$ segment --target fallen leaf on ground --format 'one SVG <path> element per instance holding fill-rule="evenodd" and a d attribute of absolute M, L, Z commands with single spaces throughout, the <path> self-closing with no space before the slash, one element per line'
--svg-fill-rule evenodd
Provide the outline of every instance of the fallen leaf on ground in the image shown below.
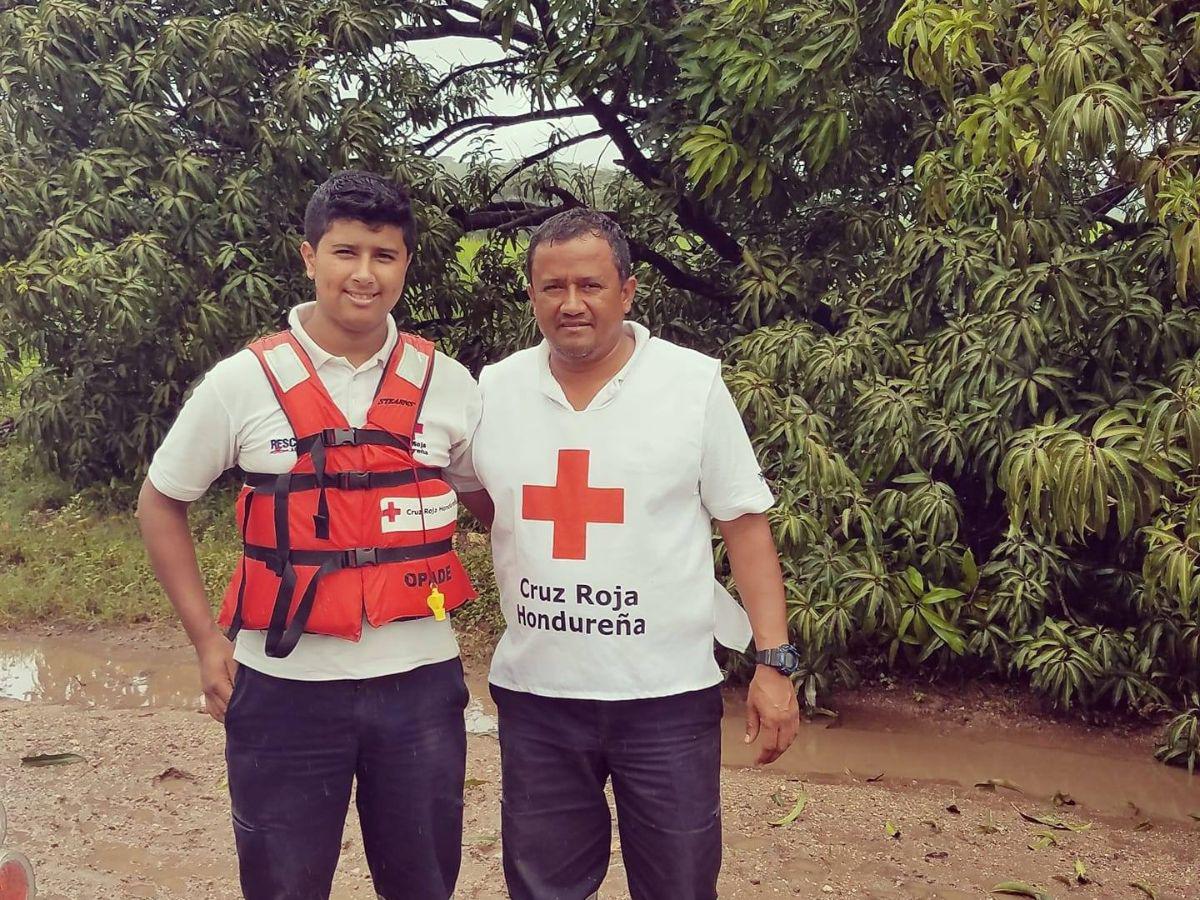
<path fill-rule="evenodd" d="M 488 783 L 487 780 L 475 778 L 467 778 L 464 782 L 464 788 L 467 789 L 481 786 Z"/>
<path fill-rule="evenodd" d="M 900 829 L 890 821 L 886 821 L 885 824 L 885 831 L 888 837 L 894 839 L 899 839 L 901 835 Z"/>
<path fill-rule="evenodd" d="M 1034 838 L 1026 845 L 1032 850 L 1038 851 L 1057 845 L 1057 840 L 1052 831 L 1047 830 L 1043 830 L 1035 833 Z"/>
<path fill-rule="evenodd" d="M 1154 889 L 1142 882 L 1130 882 L 1129 885 L 1145 894 L 1151 900 L 1157 900 L 1157 895 Z"/>
<path fill-rule="evenodd" d="M 1092 827 L 1092 823 L 1072 823 L 1058 816 L 1050 814 L 1033 814 L 1024 812 L 1014 804 L 1010 804 L 1024 820 L 1034 824 L 1044 825 L 1057 830 L 1067 830 L 1079 833 L 1087 831 Z"/>
<path fill-rule="evenodd" d="M 87 762 L 84 758 L 76 753 L 67 753 L 45 754 L 22 757 L 21 762 L 23 766 L 36 767 L 64 765 Z"/>
<path fill-rule="evenodd" d="M 990 893 L 1027 897 L 1036 900 L 1054 900 L 1049 894 L 1035 887 L 1022 882 L 1014 881 L 1007 881 L 997 885 L 992 889 Z"/>
<path fill-rule="evenodd" d="M 1074 860 L 1073 869 L 1076 881 L 1082 885 L 1090 883 L 1091 879 L 1087 877 L 1085 863 L 1080 859 Z"/>
<path fill-rule="evenodd" d="M 987 823 L 977 823 L 977 827 L 982 833 L 990 835 L 1000 833 L 1004 830 L 995 823 L 994 819 L 990 813 Z"/>
<path fill-rule="evenodd" d="M 774 827 L 785 826 L 796 820 L 803 811 L 806 805 L 808 799 L 807 795 L 801 793 L 792 809 L 788 814 L 777 820 L 767 823 Z"/>
<path fill-rule="evenodd" d="M 493 833 L 484 833 L 486 834 L 470 835 L 466 836 L 463 841 L 463 845 L 476 847 L 487 846 L 494 844 L 499 840 L 499 834 Z"/>
<path fill-rule="evenodd" d="M 190 773 L 175 767 L 169 767 L 154 777 L 153 782 L 160 783 L 167 780 L 176 780 L 195 781 L 195 776 Z"/>
<path fill-rule="evenodd" d="M 1019 793 L 1024 793 L 1020 787 L 1008 780 L 992 778 L 974 784 L 976 788 L 988 791 L 995 792 L 999 787 Z"/>

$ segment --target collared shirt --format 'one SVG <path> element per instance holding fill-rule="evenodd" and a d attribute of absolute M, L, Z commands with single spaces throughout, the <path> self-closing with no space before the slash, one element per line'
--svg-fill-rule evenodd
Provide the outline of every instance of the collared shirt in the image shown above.
<path fill-rule="evenodd" d="M 550 369 L 547 344 L 521 351 L 482 372 L 483 415 L 470 449 L 477 476 L 494 500 L 493 559 L 507 628 L 494 655 L 489 679 L 497 686 L 547 696 L 609 700 L 665 696 L 707 687 L 721 680 L 711 644 L 720 627 L 721 599 L 714 591 L 711 521 L 766 511 L 773 501 L 716 360 L 656 338 L 638 323 L 625 323 L 636 344 L 630 360 L 582 411 L 573 409 Z"/>
<path fill-rule="evenodd" d="M 637 322 L 625 322 L 623 331 L 634 338 L 634 349 L 630 357 L 621 368 L 595 395 L 582 412 L 601 409 L 612 402 L 635 367 L 650 339 L 649 329 Z M 576 411 L 566 396 L 561 385 L 553 374 L 550 363 L 551 350 L 548 341 L 544 340 L 532 350 L 539 359 L 538 385 L 540 392 L 559 405 L 572 412 Z"/>
<path fill-rule="evenodd" d="M 295 436 L 256 357 L 247 348 L 218 363 L 195 388 L 151 463 L 149 480 L 161 493 L 182 501 L 195 501 L 225 470 L 237 466 L 246 472 L 284 473 L 296 466 Z M 359 642 L 306 633 L 290 656 L 279 660 L 265 655 L 265 632 L 243 631 L 238 636 L 235 657 L 240 663 L 273 676 L 302 680 L 325 680 L 377 677 L 456 657 L 457 645 L 449 622 L 427 618 L 371 628 L 366 622 Z M 477 385 L 463 366 L 438 351 L 413 445 L 414 456 L 422 465 L 443 468 L 450 484 L 459 492 L 480 489 L 464 456 L 480 415 L 481 404 Z M 322 349 L 304 329 L 300 322 L 310 303 L 292 309 L 288 324 L 311 360 L 324 387 L 353 428 L 362 426 L 399 334 L 389 315 L 385 342 L 378 352 L 358 367 Z"/>

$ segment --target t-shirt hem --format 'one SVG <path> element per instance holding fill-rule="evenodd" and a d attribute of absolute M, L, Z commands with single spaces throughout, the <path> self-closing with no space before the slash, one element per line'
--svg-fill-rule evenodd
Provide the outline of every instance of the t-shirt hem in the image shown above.
<path fill-rule="evenodd" d="M 614 701 L 625 700 L 658 699 L 705 689 L 722 683 L 724 677 L 718 672 L 716 676 L 693 684 L 672 685 L 668 688 L 659 687 L 642 691 L 578 691 L 519 683 L 496 678 L 489 674 L 489 684 L 507 690 L 558 699 L 599 700 Z"/>
<path fill-rule="evenodd" d="M 248 660 L 244 658 L 244 654 L 239 655 L 235 646 L 234 660 L 238 663 L 261 674 L 276 678 L 296 681 L 311 682 L 354 680 L 363 680 L 405 673 L 429 665 L 445 662 L 459 657 L 460 653 L 457 646 L 453 653 L 406 660 L 392 664 L 353 671 L 288 671 L 286 666 L 276 669 L 269 665 L 261 666 L 262 658 L 256 655 Z"/>

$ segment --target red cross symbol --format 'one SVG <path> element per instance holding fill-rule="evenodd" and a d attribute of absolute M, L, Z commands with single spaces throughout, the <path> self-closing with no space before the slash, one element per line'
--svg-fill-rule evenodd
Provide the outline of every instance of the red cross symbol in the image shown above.
<path fill-rule="evenodd" d="M 590 450 L 564 449 L 558 452 L 556 483 L 552 486 L 523 485 L 522 517 L 527 520 L 549 521 L 553 523 L 552 558 L 585 560 L 588 523 L 622 524 L 624 520 L 624 492 L 622 488 L 593 488 L 588 485 Z"/>
<path fill-rule="evenodd" d="M 393 501 L 389 501 L 382 511 L 382 515 L 386 518 L 388 522 L 394 522 L 401 517 L 401 511 L 395 504 Z"/>

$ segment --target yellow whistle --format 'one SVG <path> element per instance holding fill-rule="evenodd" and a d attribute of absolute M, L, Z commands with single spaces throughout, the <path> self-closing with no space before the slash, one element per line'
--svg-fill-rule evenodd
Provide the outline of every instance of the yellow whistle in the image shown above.
<path fill-rule="evenodd" d="M 440 591 L 436 585 L 434 585 L 427 599 L 427 604 L 431 610 L 436 621 L 442 621 L 446 619 L 445 602 L 445 597 Z"/>

